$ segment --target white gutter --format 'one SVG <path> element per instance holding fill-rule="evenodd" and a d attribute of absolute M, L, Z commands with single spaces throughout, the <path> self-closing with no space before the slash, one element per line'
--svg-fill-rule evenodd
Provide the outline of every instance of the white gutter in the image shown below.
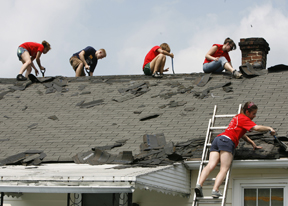
<path fill-rule="evenodd" d="M 117 187 L 109 186 L 77 186 L 28 186 L 8 185 L 1 185 L 0 187 L 0 191 L 2 192 L 31 193 L 133 193 L 134 191 L 134 187 L 132 186 L 121 186 Z"/>
<path fill-rule="evenodd" d="M 288 159 L 277 159 L 269 160 L 271 159 L 267 160 L 234 160 L 232 166 L 232 168 L 245 169 L 263 168 L 267 169 L 282 168 L 287 169 L 288 167 Z M 187 169 L 191 170 L 195 170 L 199 169 L 200 163 L 202 161 L 184 161 L 184 165 L 185 165 Z"/>

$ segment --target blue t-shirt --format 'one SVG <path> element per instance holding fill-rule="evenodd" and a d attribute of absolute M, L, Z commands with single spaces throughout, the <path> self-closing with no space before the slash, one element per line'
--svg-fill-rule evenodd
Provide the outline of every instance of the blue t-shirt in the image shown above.
<path fill-rule="evenodd" d="M 86 47 L 86 48 L 72 55 L 75 56 L 80 59 L 79 54 L 80 52 L 84 50 L 85 54 L 84 55 L 85 60 L 90 67 L 90 72 L 94 72 L 96 66 L 98 61 L 97 57 L 95 55 L 96 51 L 93 47 L 89 46 Z"/>

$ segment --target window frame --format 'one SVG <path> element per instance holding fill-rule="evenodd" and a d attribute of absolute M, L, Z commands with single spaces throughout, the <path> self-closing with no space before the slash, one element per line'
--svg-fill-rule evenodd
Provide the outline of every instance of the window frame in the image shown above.
<path fill-rule="evenodd" d="M 280 178 L 267 178 L 266 180 L 264 176 L 263 178 L 259 179 L 254 178 L 248 179 L 233 179 L 232 205 L 235 206 L 243 206 L 244 204 L 244 188 L 283 188 L 283 200 L 284 206 L 288 206 L 288 179 Z"/>

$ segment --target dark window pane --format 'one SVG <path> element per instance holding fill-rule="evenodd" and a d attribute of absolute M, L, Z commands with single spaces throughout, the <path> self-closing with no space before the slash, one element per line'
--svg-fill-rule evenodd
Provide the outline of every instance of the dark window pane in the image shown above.
<path fill-rule="evenodd" d="M 256 189 L 244 189 L 244 206 L 256 206 Z"/>
<path fill-rule="evenodd" d="M 282 206 L 284 205 L 283 200 L 283 192 L 284 194 L 283 188 L 272 188 L 271 191 L 271 205 L 274 206 Z"/>
<path fill-rule="evenodd" d="M 260 188 L 262 189 L 258 189 L 258 205 L 261 206 L 259 205 L 264 206 L 269 206 L 270 204 L 270 189 L 268 188 Z"/>

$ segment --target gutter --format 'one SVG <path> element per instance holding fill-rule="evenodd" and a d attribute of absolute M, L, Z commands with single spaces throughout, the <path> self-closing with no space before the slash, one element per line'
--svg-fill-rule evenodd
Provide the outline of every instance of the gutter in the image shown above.
<path fill-rule="evenodd" d="M 232 164 L 232 168 L 243 169 L 256 169 L 254 168 L 272 169 L 281 168 L 288 169 L 288 159 L 272 159 L 274 160 L 268 159 L 270 160 L 234 160 Z M 201 161 L 184 161 L 184 165 L 185 165 L 187 169 L 192 170 L 198 170 L 200 165 Z"/>
<path fill-rule="evenodd" d="M 0 185 L 0 188 L 1 192 L 12 192 L 21 193 L 19 192 L 26 193 L 133 193 L 135 189 L 133 186 L 81 186 L 32 186 L 28 185 L 24 186 L 14 185 Z"/>

